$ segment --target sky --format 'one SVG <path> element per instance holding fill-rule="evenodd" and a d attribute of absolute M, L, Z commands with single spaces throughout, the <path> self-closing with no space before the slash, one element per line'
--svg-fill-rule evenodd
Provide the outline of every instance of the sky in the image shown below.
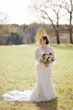
<path fill-rule="evenodd" d="M 3 12 L 4 15 L 7 15 L 7 19 L 6 23 L 11 24 L 30 24 L 34 22 L 43 22 L 37 18 L 36 13 L 37 12 L 32 11 L 32 10 L 29 6 L 31 5 L 32 6 L 34 0 L 0 0 L 0 12 Z M 61 20 L 63 19 L 60 20 L 61 23 L 65 23 L 67 21 L 65 19 Z M 54 14 L 50 12 L 52 15 Z"/>
<path fill-rule="evenodd" d="M 31 13 L 31 9 L 29 7 L 30 4 L 32 4 L 32 0 L 0 0 L 0 12 L 3 12 L 3 15 L 7 15 L 7 23 L 8 23 L 23 24 L 25 24 L 23 23 L 29 24 L 36 21 L 36 16 L 35 18 L 34 13 L 35 12 Z"/>

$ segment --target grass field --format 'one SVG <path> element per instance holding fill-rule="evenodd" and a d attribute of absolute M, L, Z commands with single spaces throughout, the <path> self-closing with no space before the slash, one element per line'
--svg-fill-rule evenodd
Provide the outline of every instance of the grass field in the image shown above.
<path fill-rule="evenodd" d="M 29 45 L 23 46 L 24 45 L 20 46 L 0 46 L 0 110 L 73 110 L 73 45 L 52 45 L 54 48 L 56 53 L 57 63 L 57 64 L 53 66 L 53 72 L 52 77 L 57 93 L 58 96 L 57 99 L 46 102 L 41 103 L 30 103 L 22 102 L 24 103 L 18 102 L 12 102 L 4 101 L 2 98 L 2 94 L 7 91 L 12 90 L 28 90 L 33 88 L 35 84 L 36 80 L 36 73 L 35 64 L 34 55 L 35 49 L 39 46 L 35 45 Z"/>

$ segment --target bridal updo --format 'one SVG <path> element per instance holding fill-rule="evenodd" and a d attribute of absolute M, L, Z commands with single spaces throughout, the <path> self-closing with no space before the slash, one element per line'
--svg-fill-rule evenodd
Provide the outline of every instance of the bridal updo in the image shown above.
<path fill-rule="evenodd" d="M 46 44 L 48 45 L 49 44 L 49 40 L 47 36 L 43 35 L 43 37 L 42 35 L 40 39 L 42 39 L 46 40 Z"/>

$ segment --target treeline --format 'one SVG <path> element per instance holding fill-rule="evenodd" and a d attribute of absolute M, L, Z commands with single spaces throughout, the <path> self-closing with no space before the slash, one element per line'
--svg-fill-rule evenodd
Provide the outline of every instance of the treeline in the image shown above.
<path fill-rule="evenodd" d="M 46 20 L 46 22 L 50 22 L 54 30 L 56 36 L 57 42 L 58 44 L 62 43 L 60 41 L 60 31 L 59 33 L 60 29 L 59 30 L 60 27 L 60 21 L 61 19 L 63 24 L 68 23 L 69 25 L 68 30 L 69 28 L 69 35 L 70 43 L 73 44 L 73 37 L 72 39 L 73 35 L 73 25 L 72 27 L 73 23 L 73 0 L 41 0 L 41 3 L 40 0 L 36 1 L 38 0 L 36 0 L 33 5 L 34 6 L 30 6 L 33 7 L 34 10 L 36 14 L 37 18 L 39 18 L 40 22 L 42 19 L 45 23 Z"/>
<path fill-rule="evenodd" d="M 36 42 L 35 37 L 37 32 L 40 28 L 44 28 L 49 36 L 50 42 L 53 43 L 57 43 L 57 41 L 54 30 L 52 26 L 52 25 L 45 24 L 47 25 L 41 24 L 33 23 L 29 25 L 22 24 L 24 25 L 11 24 L 10 26 L 10 24 L 4 25 L 0 25 L 0 45 L 11 45 L 26 44 L 32 44 Z M 60 37 L 60 42 L 63 43 L 67 43 L 71 42 L 69 40 L 69 26 L 67 25 L 60 25 L 59 29 Z M 72 28 L 73 30 L 73 27 Z"/>

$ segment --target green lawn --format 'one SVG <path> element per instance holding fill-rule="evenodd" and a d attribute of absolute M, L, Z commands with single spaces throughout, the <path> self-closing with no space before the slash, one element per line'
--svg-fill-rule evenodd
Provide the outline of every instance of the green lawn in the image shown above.
<path fill-rule="evenodd" d="M 24 103 L 18 102 L 12 102 L 4 101 L 2 98 L 2 94 L 7 91 L 12 90 L 28 90 L 33 88 L 36 82 L 36 72 L 34 56 L 35 49 L 39 46 L 35 45 L 31 45 L 21 46 L 0 46 L 0 110 L 73 110 L 73 45 L 67 44 L 69 45 L 55 45 L 57 44 L 51 46 L 55 47 L 54 48 L 56 53 L 57 63 L 57 64 L 53 66 L 53 71 L 52 78 L 57 92 L 58 98 L 57 98 L 54 100 L 46 102 L 41 103 L 30 103 L 22 102 Z"/>

